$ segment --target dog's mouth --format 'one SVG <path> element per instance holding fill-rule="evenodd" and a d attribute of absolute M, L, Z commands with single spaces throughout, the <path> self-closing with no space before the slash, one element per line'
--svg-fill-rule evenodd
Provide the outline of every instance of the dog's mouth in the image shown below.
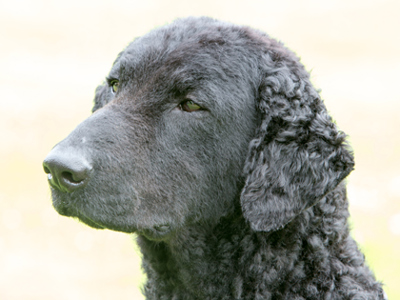
<path fill-rule="evenodd" d="M 52 198 L 53 206 L 60 215 L 77 219 L 81 222 L 95 229 L 107 229 L 120 232 L 129 233 L 137 233 L 146 237 L 151 240 L 157 241 L 166 240 L 176 231 L 176 227 L 169 223 L 158 222 L 143 224 L 138 224 L 137 219 L 140 215 L 140 211 L 136 212 L 136 214 L 130 214 L 129 206 L 125 211 L 120 210 L 118 213 L 111 204 L 109 207 L 103 199 L 103 206 L 98 206 L 89 204 L 94 200 L 86 198 L 87 193 L 78 190 L 70 193 L 64 193 L 52 187 Z"/>
<path fill-rule="evenodd" d="M 106 227 L 104 227 L 98 224 L 92 220 L 83 216 L 84 215 L 82 215 L 75 217 L 85 224 L 93 228 L 98 229 L 106 229 Z"/>
<path fill-rule="evenodd" d="M 77 219 L 83 223 L 93 228 L 100 229 L 104 229 L 107 228 L 97 223 L 88 217 L 87 217 L 81 213 L 78 209 L 65 206 L 60 204 L 58 201 L 53 201 L 53 206 L 57 212 L 61 215 L 68 217 L 76 218 Z"/>
<path fill-rule="evenodd" d="M 146 237 L 147 239 L 155 241 L 159 241 L 167 239 L 171 234 L 172 230 L 171 226 L 167 224 L 163 224 L 163 225 L 154 226 L 153 228 L 149 229 L 150 228 L 139 230 L 139 234 L 140 234 Z"/>
<path fill-rule="evenodd" d="M 118 218 L 108 216 L 104 211 L 96 211 L 88 209 L 85 205 L 86 200 L 79 197 L 70 197 L 70 194 L 61 193 L 52 189 L 52 200 L 54 208 L 60 215 L 77 219 L 81 222 L 95 229 L 107 229 L 120 232 L 129 233 L 133 233 L 137 231 L 136 225 L 131 220 L 127 220 L 126 216 L 122 216 Z"/>

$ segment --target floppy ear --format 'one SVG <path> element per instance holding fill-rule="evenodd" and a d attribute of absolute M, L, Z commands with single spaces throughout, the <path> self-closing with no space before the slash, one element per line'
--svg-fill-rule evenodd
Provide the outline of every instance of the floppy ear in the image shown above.
<path fill-rule="evenodd" d="M 345 142 L 345 135 L 337 129 L 318 94 L 309 81 L 309 75 L 297 61 L 278 68 L 271 68 L 267 70 L 259 90 L 258 109 L 261 116 L 256 136 L 251 142 L 244 169 L 246 181 L 241 196 L 242 212 L 255 231 L 268 231 L 280 229 L 304 210 L 314 205 L 326 194 L 337 186 L 351 171 L 354 165 L 353 157 Z"/>

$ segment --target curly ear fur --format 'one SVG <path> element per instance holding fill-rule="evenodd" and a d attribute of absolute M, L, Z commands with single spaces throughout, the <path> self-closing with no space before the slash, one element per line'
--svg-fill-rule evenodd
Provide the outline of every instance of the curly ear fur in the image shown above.
<path fill-rule="evenodd" d="M 251 141 L 249 151 L 244 170 L 246 180 L 241 197 L 242 210 L 245 217 L 250 223 L 253 229 L 259 231 L 268 231 L 280 229 L 304 210 L 314 205 L 326 194 L 337 186 L 351 171 L 354 165 L 353 157 L 345 142 L 345 135 L 337 129 L 326 109 L 318 93 L 311 85 L 308 74 L 298 60 L 293 54 L 282 54 L 274 52 L 265 55 L 266 62 L 263 67 L 264 79 L 260 85 L 258 107 L 261 116 L 255 139 Z M 279 51 L 290 52 L 285 49 Z"/>

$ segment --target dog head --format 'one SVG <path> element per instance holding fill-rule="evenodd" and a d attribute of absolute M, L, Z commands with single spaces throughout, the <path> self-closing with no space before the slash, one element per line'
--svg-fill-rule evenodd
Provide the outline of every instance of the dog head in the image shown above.
<path fill-rule="evenodd" d="M 255 230 L 269 231 L 280 228 L 301 212 L 314 204 L 337 185 L 353 168 L 352 157 L 345 144 L 345 136 L 337 130 L 318 94 L 310 83 L 308 74 L 295 56 L 280 44 L 258 31 L 205 18 L 188 18 L 157 29 L 135 40 L 117 57 L 105 83 L 97 87 L 93 114 L 52 150 L 45 160 L 44 165 L 52 190 L 53 205 L 60 214 L 75 217 L 94 228 L 105 228 L 126 232 L 138 232 L 152 239 L 165 239 L 188 223 L 215 224 L 221 217 L 230 214 L 240 201 L 244 216 Z"/>

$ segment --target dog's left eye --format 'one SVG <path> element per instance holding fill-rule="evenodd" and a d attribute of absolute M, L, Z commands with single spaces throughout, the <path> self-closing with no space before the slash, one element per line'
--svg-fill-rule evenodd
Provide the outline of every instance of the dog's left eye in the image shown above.
<path fill-rule="evenodd" d="M 195 102 L 191 100 L 187 100 L 183 102 L 179 105 L 179 108 L 184 111 L 189 112 L 197 111 L 202 109 L 202 107 L 195 103 Z"/>
<path fill-rule="evenodd" d="M 119 81 L 118 80 L 114 80 L 109 84 L 111 84 L 111 88 L 113 93 L 116 93 L 118 90 L 119 85 Z"/>

